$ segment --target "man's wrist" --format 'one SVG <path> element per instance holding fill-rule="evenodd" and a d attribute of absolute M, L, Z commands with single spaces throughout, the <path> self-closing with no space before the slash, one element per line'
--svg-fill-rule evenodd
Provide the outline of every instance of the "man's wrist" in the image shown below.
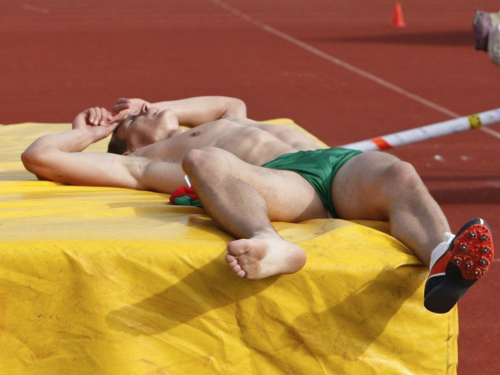
<path fill-rule="evenodd" d="M 78 139 L 84 144 L 89 145 L 96 142 L 100 140 L 101 138 L 96 135 L 92 130 L 90 125 L 87 125 L 87 126 L 83 128 L 73 129 L 72 132 L 74 132 L 77 138 Z"/>

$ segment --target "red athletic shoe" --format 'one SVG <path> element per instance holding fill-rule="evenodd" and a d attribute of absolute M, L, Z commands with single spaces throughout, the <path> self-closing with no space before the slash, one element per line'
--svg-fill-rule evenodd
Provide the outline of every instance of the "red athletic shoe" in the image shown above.
<path fill-rule="evenodd" d="M 442 243 L 436 248 L 437 256 L 432 257 L 437 259 L 431 266 L 430 274 L 425 286 L 424 305 L 429 311 L 437 313 L 445 313 L 451 310 L 473 284 L 486 273 L 494 257 L 494 250 L 491 230 L 485 221 L 479 218 L 475 218 L 464 225 L 458 232 L 455 237 L 450 237 L 448 241 Z"/>

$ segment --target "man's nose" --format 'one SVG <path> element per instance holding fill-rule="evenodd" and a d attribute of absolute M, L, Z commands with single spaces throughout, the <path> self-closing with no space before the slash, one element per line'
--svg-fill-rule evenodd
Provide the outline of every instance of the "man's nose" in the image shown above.
<path fill-rule="evenodd" d="M 144 103 L 141 108 L 141 114 L 146 114 L 149 108 L 147 104 L 145 103 Z"/>

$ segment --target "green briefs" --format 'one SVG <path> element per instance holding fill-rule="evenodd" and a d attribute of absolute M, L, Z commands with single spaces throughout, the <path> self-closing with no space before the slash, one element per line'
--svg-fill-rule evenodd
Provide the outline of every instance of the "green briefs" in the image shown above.
<path fill-rule="evenodd" d="M 332 199 L 332 185 L 334 177 L 345 163 L 352 158 L 362 153 L 361 151 L 341 148 L 331 148 L 327 149 L 321 149 L 309 151 L 300 151 L 293 153 L 285 154 L 261 166 L 272 169 L 285 170 L 296 172 L 308 181 L 313 187 L 321 199 L 323 204 L 328 211 L 331 217 L 338 218 Z"/>

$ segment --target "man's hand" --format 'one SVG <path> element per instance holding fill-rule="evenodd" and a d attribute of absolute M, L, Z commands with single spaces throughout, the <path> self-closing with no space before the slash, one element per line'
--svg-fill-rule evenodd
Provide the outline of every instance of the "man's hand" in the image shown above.
<path fill-rule="evenodd" d="M 115 104 L 112 108 L 114 113 L 115 113 L 117 118 L 121 119 L 127 114 L 135 115 L 140 113 L 142 107 L 145 103 L 148 106 L 152 105 L 150 103 L 144 100 L 136 98 L 131 99 L 127 98 L 118 98 Z"/>
<path fill-rule="evenodd" d="M 120 120 L 107 111 L 105 108 L 93 107 L 95 108 L 90 108 L 78 114 L 73 121 L 72 128 L 75 129 L 86 129 L 92 137 L 92 141 L 95 142 L 106 137 L 113 132 L 114 129 L 120 124 Z"/>
<path fill-rule="evenodd" d="M 72 128 L 75 129 L 85 128 L 87 125 L 94 126 L 110 124 L 117 121 L 116 117 L 110 113 L 104 108 L 94 107 L 83 111 L 77 115 L 73 121 Z"/>

